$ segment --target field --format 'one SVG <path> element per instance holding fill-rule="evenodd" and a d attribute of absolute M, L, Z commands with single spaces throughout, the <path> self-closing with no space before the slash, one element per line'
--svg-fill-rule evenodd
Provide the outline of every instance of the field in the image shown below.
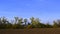
<path fill-rule="evenodd" d="M 0 29 L 0 34 L 60 34 L 60 28 L 42 28 L 38 29 L 40 28 L 37 28 L 33 29 Z"/>

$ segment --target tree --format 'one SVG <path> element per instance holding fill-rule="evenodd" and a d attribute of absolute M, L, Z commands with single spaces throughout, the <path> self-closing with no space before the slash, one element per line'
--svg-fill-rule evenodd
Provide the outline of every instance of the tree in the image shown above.
<path fill-rule="evenodd" d="M 0 19 L 0 26 L 2 24 L 1 17 Z"/>
<path fill-rule="evenodd" d="M 35 23 L 37 26 L 40 22 L 40 19 L 38 18 L 35 19 Z"/>
<path fill-rule="evenodd" d="M 7 20 L 6 28 L 8 29 L 12 28 L 12 24 L 8 21 Z"/>
<path fill-rule="evenodd" d="M 15 24 L 18 22 L 19 18 L 20 17 L 14 17 L 15 19 Z"/>
<path fill-rule="evenodd" d="M 6 24 L 7 23 L 7 19 L 4 17 L 2 17 L 2 20 L 1 20 L 3 24 Z"/>
<path fill-rule="evenodd" d="M 31 22 L 32 26 L 34 23 L 34 19 L 36 18 L 32 17 L 30 18 Z"/>
<path fill-rule="evenodd" d="M 23 21 L 23 18 L 21 18 L 18 20 L 18 24 L 22 25 Z"/>
<path fill-rule="evenodd" d="M 30 18 L 32 25 L 33 28 L 37 27 L 41 27 L 40 24 L 40 20 L 41 19 L 37 18 L 31 17 L 33 18 Z"/>
<path fill-rule="evenodd" d="M 57 28 L 58 26 L 57 22 L 55 21 L 53 21 L 54 25 L 53 23 L 53 28 Z"/>
<path fill-rule="evenodd" d="M 8 20 L 6 19 L 8 18 L 2 17 L 1 19 L 2 25 L 1 23 L 1 28 L 9 28 L 10 26 L 9 27 L 10 24 Z"/>
<path fill-rule="evenodd" d="M 28 22 L 26 18 L 24 19 L 25 25 L 25 27 L 27 22 Z"/>
<path fill-rule="evenodd" d="M 49 24 L 49 21 L 46 25 L 46 28 L 52 28 L 52 25 Z"/>
<path fill-rule="evenodd" d="M 60 19 L 58 20 L 57 21 L 58 27 L 60 27 Z"/>

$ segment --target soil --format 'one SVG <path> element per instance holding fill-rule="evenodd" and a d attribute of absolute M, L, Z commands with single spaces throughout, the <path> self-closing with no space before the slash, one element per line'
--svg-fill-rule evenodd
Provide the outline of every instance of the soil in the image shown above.
<path fill-rule="evenodd" d="M 60 34 L 60 28 L 35 28 L 33 29 L 0 29 L 0 34 Z"/>

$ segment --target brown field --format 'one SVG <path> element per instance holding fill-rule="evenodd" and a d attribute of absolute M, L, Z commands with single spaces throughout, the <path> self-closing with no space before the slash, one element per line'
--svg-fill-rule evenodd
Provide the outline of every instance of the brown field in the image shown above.
<path fill-rule="evenodd" d="M 60 34 L 60 28 L 42 28 L 38 29 L 40 28 L 37 28 L 33 29 L 0 29 L 0 34 Z"/>

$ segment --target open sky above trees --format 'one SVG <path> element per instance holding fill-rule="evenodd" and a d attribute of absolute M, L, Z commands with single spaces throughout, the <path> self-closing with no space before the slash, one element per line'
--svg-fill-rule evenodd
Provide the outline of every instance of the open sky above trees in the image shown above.
<path fill-rule="evenodd" d="M 14 16 L 22 17 L 25 18 L 29 18 L 33 16 L 33 17 L 37 17 L 41 19 L 45 24 L 46 21 L 50 21 L 51 22 L 53 20 L 60 19 L 60 0 L 0 0 L 0 17 L 4 16 L 11 19 L 15 17 Z"/>

